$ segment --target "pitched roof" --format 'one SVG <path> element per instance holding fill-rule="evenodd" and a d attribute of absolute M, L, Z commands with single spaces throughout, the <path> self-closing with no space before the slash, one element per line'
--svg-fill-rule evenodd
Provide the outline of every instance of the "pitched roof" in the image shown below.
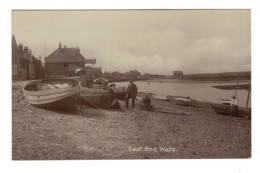
<path fill-rule="evenodd" d="M 50 62 L 55 63 L 56 63 L 63 62 L 61 63 L 68 62 L 85 62 L 85 59 L 81 53 L 80 55 L 79 49 L 73 48 L 58 48 L 48 56 L 45 58 L 45 62 L 50 63 Z"/>
<path fill-rule="evenodd" d="M 14 35 L 12 35 L 12 47 L 16 49 L 17 49 L 17 43 Z"/>
<path fill-rule="evenodd" d="M 21 58 L 30 62 L 32 62 L 32 60 L 34 56 L 30 54 L 23 51 L 22 52 L 18 52 L 19 59 L 20 58 Z"/>

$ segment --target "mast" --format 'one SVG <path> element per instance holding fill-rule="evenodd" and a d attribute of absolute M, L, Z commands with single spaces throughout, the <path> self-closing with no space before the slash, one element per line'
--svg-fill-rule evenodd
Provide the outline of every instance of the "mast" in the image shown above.
<path fill-rule="evenodd" d="M 237 80 L 237 84 L 235 94 L 235 98 L 237 93 L 238 88 L 238 84 L 239 80 Z"/>
<path fill-rule="evenodd" d="M 46 57 L 46 39 L 44 43 L 45 49 L 45 59 Z"/>
<path fill-rule="evenodd" d="M 247 97 L 246 108 L 248 108 L 248 104 L 251 90 L 251 86 L 249 86 L 248 93 Z"/>

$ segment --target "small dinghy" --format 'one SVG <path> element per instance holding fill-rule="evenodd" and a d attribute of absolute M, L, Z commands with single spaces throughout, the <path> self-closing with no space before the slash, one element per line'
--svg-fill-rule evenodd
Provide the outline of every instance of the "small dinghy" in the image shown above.
<path fill-rule="evenodd" d="M 78 81 L 77 80 L 69 79 L 44 79 L 46 80 L 33 81 L 27 84 L 23 89 L 23 90 L 25 97 L 30 104 L 37 107 L 44 108 L 54 108 L 58 109 L 77 108 L 78 99 L 80 91 L 80 85 Z"/>
<path fill-rule="evenodd" d="M 176 100 L 175 100 L 177 105 L 186 106 L 195 107 L 199 107 L 199 106 L 196 100 L 192 99 L 189 97 L 179 97 L 181 98 L 176 98 Z"/>
<path fill-rule="evenodd" d="M 168 101 L 168 99 L 166 95 L 154 93 L 152 95 L 154 99 L 158 100 L 167 101 Z"/>

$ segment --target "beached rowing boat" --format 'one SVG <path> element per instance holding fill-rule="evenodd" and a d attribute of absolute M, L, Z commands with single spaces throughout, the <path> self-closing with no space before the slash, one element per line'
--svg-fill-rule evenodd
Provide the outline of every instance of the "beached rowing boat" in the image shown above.
<path fill-rule="evenodd" d="M 83 105 L 88 106 L 96 108 L 106 109 L 111 108 L 116 109 L 120 109 L 120 106 L 117 100 L 124 100 L 125 98 L 125 94 L 124 96 L 125 91 L 119 88 L 120 89 L 116 89 L 117 92 L 115 92 L 115 97 L 108 97 L 108 92 L 109 91 L 95 88 L 88 88 L 82 87 L 81 89 L 80 98 L 79 96 L 80 104 Z"/>
<path fill-rule="evenodd" d="M 231 105 L 224 104 L 220 104 L 212 103 L 211 106 L 217 114 L 228 115 L 232 115 L 232 111 L 234 110 Z M 251 109 L 249 108 L 238 107 L 237 110 L 236 114 L 233 113 L 233 116 L 243 117 L 247 118 L 251 118 Z"/>
<path fill-rule="evenodd" d="M 157 100 L 159 100 L 168 101 L 167 96 L 162 94 L 152 93 L 153 98 Z"/>
<path fill-rule="evenodd" d="M 186 106 L 195 107 L 199 107 L 199 106 L 196 100 L 192 99 L 189 97 L 179 97 L 181 98 L 176 98 L 175 102 L 176 100 L 176 105 Z"/>
<path fill-rule="evenodd" d="M 33 81 L 27 84 L 23 89 L 23 90 L 25 97 L 30 104 L 37 107 L 46 108 L 66 109 L 69 108 L 77 108 L 78 97 L 80 92 L 80 85 L 78 81 L 77 80 L 69 79 L 44 79 L 46 80 Z"/>
<path fill-rule="evenodd" d="M 216 104 L 212 103 L 211 106 L 217 114 L 228 115 L 232 114 L 230 113 L 231 107 L 230 105 L 222 104 Z"/>

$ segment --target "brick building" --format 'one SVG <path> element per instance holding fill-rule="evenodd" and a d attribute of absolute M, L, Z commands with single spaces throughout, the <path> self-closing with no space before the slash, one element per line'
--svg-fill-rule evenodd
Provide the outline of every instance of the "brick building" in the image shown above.
<path fill-rule="evenodd" d="M 67 48 L 65 45 L 63 48 L 61 43 L 59 43 L 59 47 L 48 56 L 45 59 L 45 72 L 47 77 L 53 77 L 51 76 L 60 77 L 64 77 L 71 76 L 75 75 L 75 71 L 80 69 L 85 70 L 85 60 L 84 56 L 80 53 L 80 51 L 79 47 L 73 48 Z"/>
<path fill-rule="evenodd" d="M 17 80 L 30 80 L 34 78 L 42 78 L 42 73 L 43 69 L 41 61 L 32 55 L 32 52 L 27 46 L 23 47 L 23 44 L 20 43 L 18 46 L 14 35 L 12 35 L 12 79 Z"/>

